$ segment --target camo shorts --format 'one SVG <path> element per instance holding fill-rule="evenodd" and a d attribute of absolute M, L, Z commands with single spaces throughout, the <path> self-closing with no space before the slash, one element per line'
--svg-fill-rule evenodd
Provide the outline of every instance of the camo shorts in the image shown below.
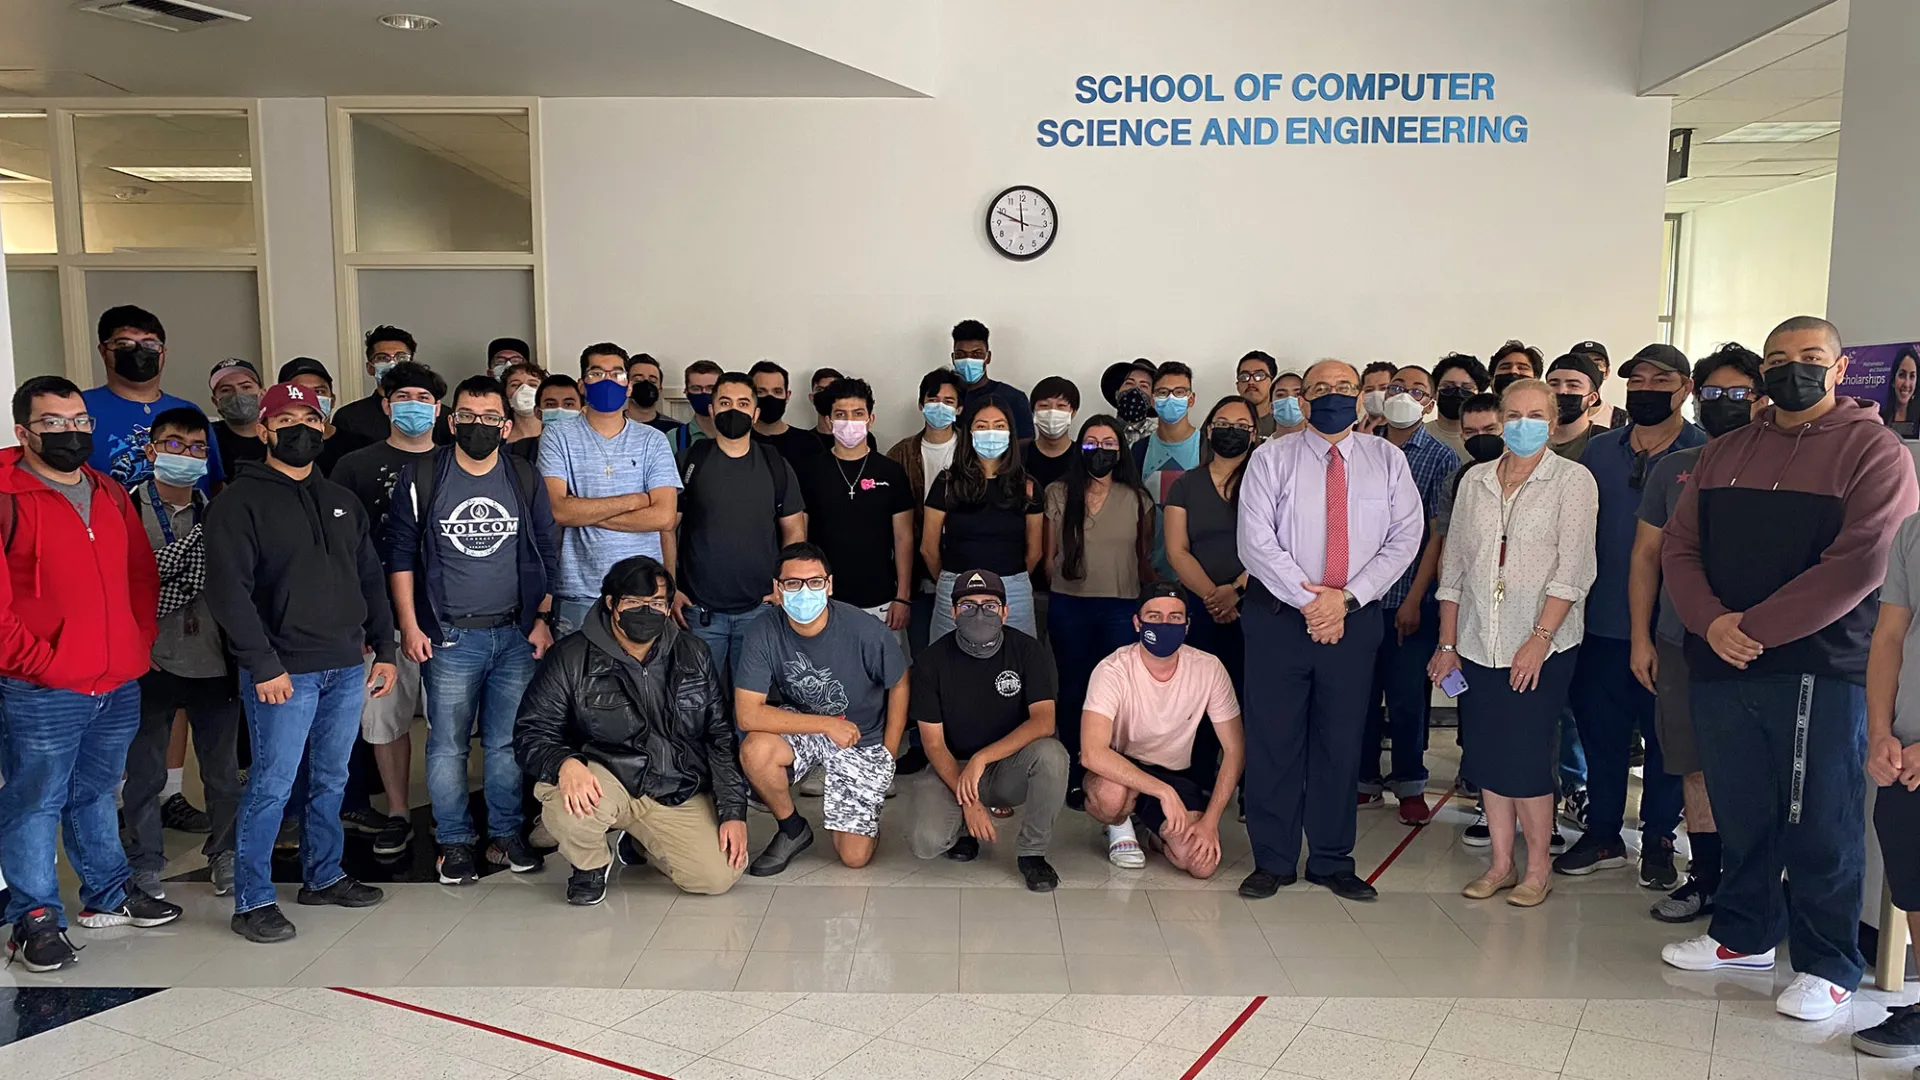
<path fill-rule="evenodd" d="M 829 831 L 865 836 L 877 836 L 881 808 L 895 772 L 895 759 L 884 745 L 857 746 L 842 749 L 822 734 L 789 734 L 783 736 L 795 756 L 790 775 L 801 778 L 815 767 L 824 766 L 826 779 L 823 803 L 825 828 Z"/>

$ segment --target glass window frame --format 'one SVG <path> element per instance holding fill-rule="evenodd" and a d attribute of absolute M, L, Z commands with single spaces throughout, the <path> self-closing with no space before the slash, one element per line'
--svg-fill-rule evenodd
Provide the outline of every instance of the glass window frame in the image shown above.
<path fill-rule="evenodd" d="M 1677 329 L 1680 290 L 1681 244 L 1684 227 L 1684 214 L 1668 213 L 1663 218 L 1662 284 L 1661 309 L 1657 319 L 1662 343 L 1674 345 Z"/>

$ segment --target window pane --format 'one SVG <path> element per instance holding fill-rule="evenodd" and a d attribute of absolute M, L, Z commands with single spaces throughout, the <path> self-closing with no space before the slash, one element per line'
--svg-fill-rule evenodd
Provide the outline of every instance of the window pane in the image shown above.
<path fill-rule="evenodd" d="M 4 252 L 10 254 L 45 254 L 57 251 L 50 166 L 50 124 L 43 113 L 0 113 L 0 234 L 4 235 Z"/>
<path fill-rule="evenodd" d="M 73 122 L 81 188 L 83 234 L 86 252 L 212 251 L 250 253 L 256 250 L 248 121 L 244 113 L 126 114 L 76 115 Z"/>
<path fill-rule="evenodd" d="M 167 353 L 160 389 L 211 409 L 208 372 L 221 358 L 238 357 L 260 362 L 261 336 L 257 281 L 253 270 L 141 270 L 88 270 L 85 277 L 86 305 L 90 323 L 111 306 L 134 304 L 154 313 L 167 329 Z M 91 378 L 82 385 L 98 384 L 104 377 L 104 366 L 95 352 L 90 361 Z M 270 378 L 273 367 L 263 364 Z"/>
<path fill-rule="evenodd" d="M 385 324 L 406 328 L 418 341 L 416 358 L 444 376 L 451 387 L 468 376 L 487 372 L 487 343 L 501 336 L 534 341 L 533 273 L 528 269 L 435 269 L 361 269 L 356 272 L 359 309 L 363 329 Z M 546 357 L 536 355 L 530 358 L 546 367 Z"/>
<path fill-rule="evenodd" d="M 506 113 L 435 113 L 353 114 L 351 122 L 356 250 L 364 252 L 532 252 L 531 155 L 527 118 L 523 111 Z"/>
<path fill-rule="evenodd" d="M 9 269 L 5 276 L 11 327 L 16 387 L 35 375 L 66 375 L 59 292 L 58 272 L 52 269 Z"/>

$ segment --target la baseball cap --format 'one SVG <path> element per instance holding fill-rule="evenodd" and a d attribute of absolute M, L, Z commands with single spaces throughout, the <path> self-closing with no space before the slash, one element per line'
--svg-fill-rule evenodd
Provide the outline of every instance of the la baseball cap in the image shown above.
<path fill-rule="evenodd" d="M 1004 602 L 1006 598 L 1005 588 L 1001 577 L 992 571 L 982 569 L 967 571 L 959 575 L 954 584 L 951 594 L 956 603 L 966 596 L 989 595 Z"/>
<path fill-rule="evenodd" d="M 263 423 L 280 414 L 304 407 L 324 416 L 319 403 L 319 396 L 312 390 L 291 382 L 282 382 L 269 387 L 263 395 L 260 411 L 260 421 Z"/>
<path fill-rule="evenodd" d="M 222 383 L 232 376 L 238 375 L 251 377 L 256 382 L 260 381 L 259 369 L 250 361 L 239 358 L 228 358 L 214 365 L 210 370 L 209 381 L 210 390 L 217 390 Z"/>
<path fill-rule="evenodd" d="M 1629 377 L 1636 366 L 1645 363 L 1652 364 L 1662 370 L 1690 378 L 1691 366 L 1689 360 L 1681 350 L 1670 345 L 1655 343 L 1643 348 L 1621 366 L 1620 375 L 1624 378 Z"/>

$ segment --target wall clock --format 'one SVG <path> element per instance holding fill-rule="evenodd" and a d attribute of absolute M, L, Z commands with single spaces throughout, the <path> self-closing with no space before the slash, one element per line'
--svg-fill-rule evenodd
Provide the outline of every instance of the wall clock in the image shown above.
<path fill-rule="evenodd" d="M 1017 185 L 1001 191 L 989 204 L 985 221 L 987 237 L 997 251 L 1008 258 L 1021 261 L 1034 259 L 1046 252 L 1057 237 L 1059 218 L 1053 201 L 1036 187 Z"/>

